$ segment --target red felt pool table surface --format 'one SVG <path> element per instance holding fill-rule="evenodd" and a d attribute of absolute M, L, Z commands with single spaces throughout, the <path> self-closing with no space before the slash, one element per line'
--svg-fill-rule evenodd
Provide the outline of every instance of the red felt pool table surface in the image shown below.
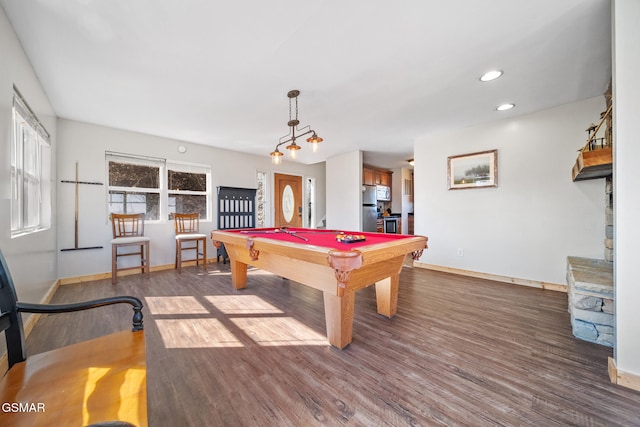
<path fill-rule="evenodd" d="M 382 244 L 400 239 L 404 239 L 414 237 L 408 235 L 344 231 L 340 230 L 324 230 L 300 228 L 288 228 L 284 229 L 276 228 L 257 228 L 259 229 L 229 230 L 232 233 L 237 233 L 248 236 L 265 238 L 294 243 L 299 244 L 307 244 L 337 250 L 346 251 L 360 248 L 371 245 Z M 340 234 L 358 236 L 364 236 L 365 240 L 356 242 L 339 242 L 336 237 Z"/>
<path fill-rule="evenodd" d="M 427 246 L 427 237 L 421 236 L 295 228 L 261 228 L 257 229 L 215 230 L 210 233 L 214 244 L 224 243 L 231 265 L 231 282 L 235 289 L 244 289 L 247 284 L 247 267 L 251 265 L 314 288 L 323 292 L 328 340 L 333 345 L 341 349 L 351 343 L 355 292 L 359 289 L 376 284 L 377 312 L 391 319 L 397 311 L 399 276 L 407 254 L 412 254 L 416 260 Z M 352 243 L 339 242 L 336 238 L 340 233 L 361 236 L 366 240 Z"/>

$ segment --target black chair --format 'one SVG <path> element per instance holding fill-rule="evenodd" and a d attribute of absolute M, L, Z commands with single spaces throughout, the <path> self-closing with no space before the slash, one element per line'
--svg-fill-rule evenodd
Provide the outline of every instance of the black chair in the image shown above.
<path fill-rule="evenodd" d="M 17 301 L 17 294 L 5 258 L 0 250 L 0 330 L 5 333 L 7 352 L 8 371 L 0 381 L 0 402 L 29 401 L 46 403 L 46 422 L 37 418 L 37 413 L 27 413 L 4 414 L 3 417 L 20 416 L 22 421 L 30 425 L 59 425 L 80 424 L 76 416 L 83 413 L 82 408 L 91 408 L 87 420 L 93 423 L 119 420 L 138 423 L 143 417 L 146 424 L 146 361 L 142 311 L 143 305 L 139 298 L 131 296 L 120 296 L 75 303 L 58 305 L 25 303 Z M 123 331 L 27 357 L 25 338 L 21 313 L 34 313 L 49 314 L 79 311 L 121 303 L 130 304 L 133 308 L 132 332 Z M 135 409 L 131 414 L 120 415 L 117 410 L 127 398 Z M 95 375 L 95 369 L 103 369 L 92 393 L 87 396 L 86 390 Z M 125 396 L 121 395 L 121 388 L 127 386 L 132 390 Z M 99 410 L 92 402 L 101 401 Z M 129 383 L 122 382 L 133 381 L 133 386 Z M 65 390 L 62 394 L 58 388 Z M 35 418 L 26 420 L 27 416 Z"/>
<path fill-rule="evenodd" d="M 35 313 L 46 314 L 70 312 L 78 311 L 116 304 L 125 303 L 132 305 L 134 310 L 132 331 L 138 331 L 143 329 L 142 303 L 138 298 L 130 296 L 120 296 L 69 304 L 52 305 L 48 304 L 39 304 L 18 302 L 16 291 L 3 254 L 0 250 L 0 314 L 0 331 L 4 331 L 7 344 L 8 363 L 10 368 L 16 363 L 26 360 L 25 338 L 22 319 L 19 313 Z"/>

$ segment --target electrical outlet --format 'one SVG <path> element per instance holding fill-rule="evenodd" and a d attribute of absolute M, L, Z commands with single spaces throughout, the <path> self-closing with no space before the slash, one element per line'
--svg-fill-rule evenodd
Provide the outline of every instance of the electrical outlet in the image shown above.
<path fill-rule="evenodd" d="M 464 250 L 462 248 L 458 248 L 457 251 L 457 255 L 460 256 L 464 256 Z"/>

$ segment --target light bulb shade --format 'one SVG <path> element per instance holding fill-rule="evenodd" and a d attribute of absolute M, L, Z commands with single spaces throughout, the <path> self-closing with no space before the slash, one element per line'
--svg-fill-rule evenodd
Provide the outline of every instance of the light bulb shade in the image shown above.
<path fill-rule="evenodd" d="M 281 160 L 284 154 L 277 149 L 270 153 L 272 159 L 272 163 L 277 165 L 281 163 Z"/>
<path fill-rule="evenodd" d="M 297 157 L 297 151 L 301 149 L 301 147 L 296 144 L 294 140 L 291 144 L 286 147 L 289 152 L 290 152 L 290 156 L 292 159 L 296 159 Z"/>
<path fill-rule="evenodd" d="M 314 133 L 312 136 L 307 139 L 307 142 L 314 144 L 321 143 L 323 140 L 324 139 L 318 136 Z"/>
<path fill-rule="evenodd" d="M 317 152 L 318 148 L 318 144 L 324 140 L 320 137 L 314 132 L 312 136 L 307 139 L 307 143 L 308 142 L 312 144 L 312 152 Z"/>

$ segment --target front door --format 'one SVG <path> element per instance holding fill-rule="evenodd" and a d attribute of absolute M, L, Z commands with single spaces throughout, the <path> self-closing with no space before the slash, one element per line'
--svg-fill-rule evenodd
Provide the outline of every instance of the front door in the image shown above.
<path fill-rule="evenodd" d="M 279 174 L 274 174 L 275 190 L 275 219 L 274 223 L 275 227 L 302 227 L 302 177 L 289 175 Z"/>

